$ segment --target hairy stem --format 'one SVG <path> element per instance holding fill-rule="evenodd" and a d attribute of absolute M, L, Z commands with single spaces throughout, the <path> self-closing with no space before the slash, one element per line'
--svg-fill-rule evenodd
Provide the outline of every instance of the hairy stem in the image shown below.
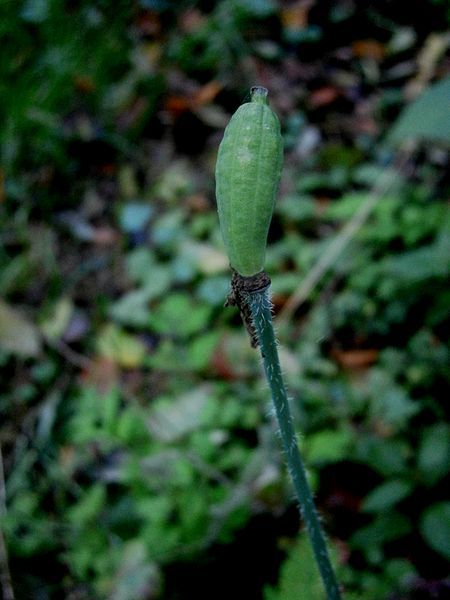
<path fill-rule="evenodd" d="M 298 446 L 287 395 L 282 376 L 278 355 L 277 346 L 272 323 L 271 308 L 268 289 L 248 292 L 247 297 L 264 362 L 265 373 L 269 384 L 288 465 L 302 514 L 327 595 L 328 600 L 339 600 L 341 596 L 339 588 L 329 556 L 324 536 L 307 478 L 305 469 Z"/>

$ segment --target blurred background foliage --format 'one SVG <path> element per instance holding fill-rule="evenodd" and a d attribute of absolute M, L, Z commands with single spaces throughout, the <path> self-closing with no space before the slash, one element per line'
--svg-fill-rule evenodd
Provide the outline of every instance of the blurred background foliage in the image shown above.
<path fill-rule="evenodd" d="M 5 598 L 68 599 L 249 598 L 271 600 L 323 597 L 285 473 L 258 359 L 234 311 L 222 308 L 229 284 L 229 271 L 219 235 L 214 196 L 214 163 L 224 125 L 255 82 L 269 87 L 272 106 L 280 116 L 285 143 L 285 168 L 267 255 L 279 328 L 281 357 L 312 482 L 348 598 L 399 600 L 449 597 L 450 522 L 449 478 L 450 426 L 448 422 L 450 217 L 449 212 L 450 6 L 447 0 L 355 2 L 244 0 L 205 2 L 154 0 L 3 0 L 0 5 L 0 362 L 1 510 L 0 564 Z M 354 216 L 370 202 L 373 208 L 309 287 L 303 284 Z"/>

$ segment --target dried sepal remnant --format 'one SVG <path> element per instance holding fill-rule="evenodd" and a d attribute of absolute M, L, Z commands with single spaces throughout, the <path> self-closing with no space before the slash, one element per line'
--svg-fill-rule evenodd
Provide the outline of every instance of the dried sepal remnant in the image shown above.
<path fill-rule="evenodd" d="M 269 287 L 270 283 L 270 279 L 267 274 L 263 271 L 251 277 L 243 277 L 238 272 L 233 269 L 233 274 L 231 282 L 231 291 L 224 306 L 236 306 L 239 310 L 243 322 L 249 335 L 252 347 L 257 347 L 259 343 L 256 331 L 254 326 L 249 303 L 249 294 L 263 291 Z"/>
<path fill-rule="evenodd" d="M 255 85 L 250 92 L 250 101 L 240 106 L 229 122 L 219 149 L 216 167 L 216 193 L 220 224 L 222 235 L 231 266 L 241 275 L 247 277 L 257 274 L 263 269 L 268 232 L 280 179 L 283 159 L 283 147 L 278 118 L 268 105 L 266 89 Z"/>

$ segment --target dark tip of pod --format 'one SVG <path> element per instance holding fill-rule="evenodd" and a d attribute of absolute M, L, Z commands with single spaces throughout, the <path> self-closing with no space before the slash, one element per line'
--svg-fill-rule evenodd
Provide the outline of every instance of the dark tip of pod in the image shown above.
<path fill-rule="evenodd" d="M 259 86 L 255 86 L 251 87 L 250 92 L 251 102 L 266 104 L 268 104 L 267 95 L 268 97 L 268 91 L 265 87 Z"/>

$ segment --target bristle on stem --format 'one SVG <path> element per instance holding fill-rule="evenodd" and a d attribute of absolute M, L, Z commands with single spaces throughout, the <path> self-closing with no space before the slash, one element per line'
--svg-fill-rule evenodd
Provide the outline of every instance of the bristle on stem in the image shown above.
<path fill-rule="evenodd" d="M 325 538 L 307 479 L 305 469 L 298 445 L 287 394 L 282 375 L 278 354 L 277 345 L 272 322 L 271 305 L 268 286 L 261 290 L 243 292 L 244 299 L 248 305 L 253 321 L 252 325 L 257 337 L 263 359 L 266 376 L 270 389 L 288 466 L 302 514 L 313 549 L 315 557 L 327 595 L 327 600 L 340 600 L 341 596 L 336 577 L 330 560 Z"/>

